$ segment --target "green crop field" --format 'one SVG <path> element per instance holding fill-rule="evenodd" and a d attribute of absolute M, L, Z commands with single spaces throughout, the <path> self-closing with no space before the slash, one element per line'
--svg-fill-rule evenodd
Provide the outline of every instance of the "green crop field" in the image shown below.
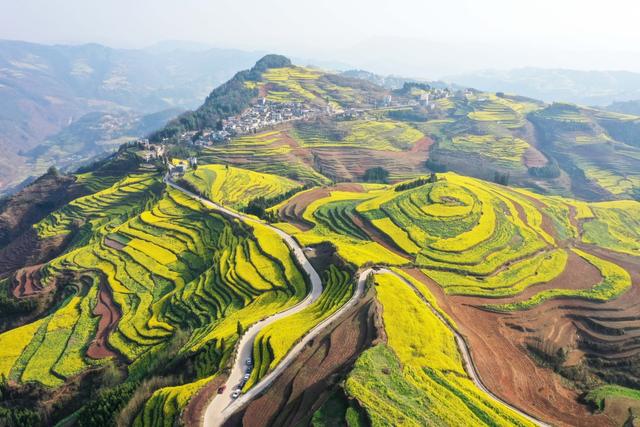
<path fill-rule="evenodd" d="M 590 211 L 592 216 L 587 218 L 583 225 L 584 232 L 583 237 L 584 242 L 594 244 L 614 250 L 636 256 L 640 255 L 640 202 L 628 201 L 618 201 L 614 202 L 592 203 Z"/>
<path fill-rule="evenodd" d="M 530 425 L 530 423 L 489 398 L 473 384 L 466 374 L 453 334 L 409 286 L 393 275 L 376 275 L 376 295 L 382 306 L 383 319 L 388 340 L 386 344 L 380 344 L 364 352 L 357 361 L 345 384 L 346 393 L 356 399 L 363 407 L 374 426 L 389 425 Z"/>
<path fill-rule="evenodd" d="M 619 386 L 612 386 L 608 385 L 606 386 L 602 386 L 590 391 L 585 397 L 586 400 L 593 403 L 600 411 L 604 410 L 608 402 L 616 399 L 617 398 L 624 398 L 638 400 L 640 404 L 640 390 L 633 389 Z"/>
<path fill-rule="evenodd" d="M 384 151 L 398 151 L 410 149 L 413 144 L 424 137 L 422 133 L 414 128 L 402 122 L 384 121 L 356 120 L 332 123 L 304 122 L 296 124 L 294 136 L 301 141 L 303 146 L 314 147 L 363 147 L 369 149 Z"/>
<path fill-rule="evenodd" d="M 255 172 L 248 170 L 220 165 L 204 165 L 193 171 L 189 171 L 183 178 L 200 190 L 200 193 L 216 203 L 237 208 L 245 207 L 251 200 L 260 197 L 267 199 L 273 198 L 300 186 L 297 182 L 275 175 Z"/>
<path fill-rule="evenodd" d="M 332 265 L 326 273 L 324 280 L 324 287 L 322 296 L 311 306 L 296 314 L 280 320 L 270 325 L 261 331 L 254 344 L 254 368 L 251 376 L 244 389 L 249 388 L 276 366 L 298 340 L 318 323 L 327 317 L 345 303 L 353 292 L 353 280 L 349 272 L 343 271 Z"/>

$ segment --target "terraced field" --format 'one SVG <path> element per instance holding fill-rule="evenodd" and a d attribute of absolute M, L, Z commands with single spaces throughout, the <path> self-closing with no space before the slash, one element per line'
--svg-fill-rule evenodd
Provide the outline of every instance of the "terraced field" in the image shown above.
<path fill-rule="evenodd" d="M 204 165 L 195 170 L 188 173 L 183 177 L 209 199 L 217 203 L 237 209 L 245 208 L 250 201 L 259 197 L 266 199 L 271 199 L 300 187 L 300 184 L 288 179 L 275 175 L 254 172 L 249 170 L 220 165 Z"/>
<path fill-rule="evenodd" d="M 347 271 L 343 271 L 332 265 L 326 273 L 324 280 L 323 294 L 313 305 L 298 313 L 273 323 L 261 331 L 254 344 L 254 368 L 251 376 L 244 389 L 248 389 L 262 378 L 279 363 L 289 350 L 297 341 L 317 324 L 329 316 L 345 303 L 353 293 L 353 283 L 352 274 Z"/>
<path fill-rule="evenodd" d="M 507 128 L 514 129 L 524 126 L 524 117 L 526 113 L 536 110 L 541 107 L 533 102 L 516 101 L 503 96 L 499 97 L 493 94 L 480 94 L 470 98 L 473 111 L 468 113 L 468 117 L 473 120 L 480 122 L 494 122 Z"/>
<path fill-rule="evenodd" d="M 352 80 L 311 68 L 295 66 L 290 67 L 272 68 L 263 72 L 260 81 L 248 81 L 244 84 L 251 89 L 257 88 L 260 94 L 269 101 L 282 103 L 299 102 L 309 102 L 322 105 L 329 105 L 336 109 L 340 109 L 345 106 L 365 105 L 370 103 L 370 97 L 382 99 L 386 93 L 379 88 L 371 85 L 366 85 L 367 93 L 356 86 Z"/>
<path fill-rule="evenodd" d="M 251 373 L 232 409 L 212 417 L 214 424 L 254 397 L 253 414 L 274 395 L 262 394 L 278 374 L 284 404 L 319 410 L 313 420 L 362 425 L 530 425 L 538 419 L 554 425 L 622 425 L 640 408 L 640 202 L 626 200 L 640 185 L 640 157 L 634 136 L 639 119 L 563 104 L 546 105 L 521 97 L 461 90 L 428 106 L 372 108 L 390 93 L 407 103 L 401 94 L 309 68 L 290 66 L 261 69 L 266 63 L 288 64 L 274 56 L 232 81 L 243 88 L 242 99 L 228 102 L 233 109 L 262 97 L 277 103 L 302 102 L 326 109 L 328 116 L 289 123 L 200 149 L 197 169 L 187 173 L 182 183 L 211 201 L 179 188 L 149 165 L 123 162 L 111 174 L 99 169 L 75 176 L 85 194 L 37 221 L 22 239 L 60 243 L 37 262 L 28 258 L 0 280 L 0 308 L 16 315 L 0 316 L 0 409 L 37 400 L 44 422 L 122 424 L 144 427 L 199 422 L 199 414 L 221 409 L 206 402 L 231 402 L 230 395 L 244 373 L 246 357 L 253 360 Z M 239 214 L 258 198 L 267 199 L 265 221 Z M 359 183 L 374 166 L 388 170 L 390 183 Z M 366 324 L 365 331 L 351 334 L 349 350 L 333 340 L 352 325 Z M 180 120 L 218 118 L 223 108 L 217 104 Z M 318 374 L 299 382 L 300 361 L 312 359 Z M 319 396 L 331 395 L 339 410 L 331 415 Z M 200 147 L 169 147 L 170 156 Z M 552 196 L 517 187 L 514 183 L 556 193 Z M 427 174 L 448 167 L 486 180 L 451 172 Z M 223 87 L 212 99 L 227 102 Z M 353 106 L 353 116 L 334 114 Z M 340 332 L 330 332 L 339 316 Z"/>
<path fill-rule="evenodd" d="M 230 144 L 208 147 L 199 158 L 202 164 L 226 164 L 259 172 L 272 174 L 287 177 L 294 180 L 307 182 L 315 184 L 324 184 L 330 181 L 314 168 L 314 159 L 312 154 L 306 150 L 299 148 L 286 132 L 280 131 L 266 131 L 256 135 L 245 136 L 232 140 Z"/>
<path fill-rule="evenodd" d="M 612 340 L 610 345 L 596 344 L 594 336 L 602 337 L 602 323 L 605 318 L 611 334 L 623 327 L 622 319 L 636 306 L 638 260 L 621 262 L 610 250 L 637 256 L 634 249 L 638 239 L 633 233 L 624 235 L 623 229 L 636 229 L 635 218 L 639 202 L 586 203 L 557 197 L 543 197 L 527 190 L 512 189 L 449 173 L 438 175 L 438 182 L 414 181 L 401 186 L 367 186 L 355 191 L 306 192 L 303 205 L 295 198 L 278 207 L 280 214 L 310 225 L 300 229 L 281 225 L 306 245 L 325 240 L 334 243 L 342 257 L 357 265 L 373 262 L 413 267 L 412 274 L 441 294 L 438 300 L 470 336 L 471 346 L 489 354 L 512 353 L 514 366 L 530 364 L 530 356 L 525 347 L 513 352 L 512 342 L 528 342 L 533 349 L 544 344 L 562 351 L 569 363 L 580 363 L 587 372 L 602 376 L 602 349 L 606 348 L 607 358 L 616 357 L 615 370 L 622 370 L 624 363 L 635 365 L 639 357 L 634 335 Z M 481 374 L 505 400 L 515 387 L 528 396 L 517 402 L 542 417 L 539 407 L 554 404 L 532 389 L 516 375 L 491 377 L 490 358 L 478 361 Z M 378 363 L 391 363 L 387 353 L 378 349 L 360 372 L 364 375 Z M 550 307 L 562 307 L 561 319 L 581 319 L 575 325 L 548 316 Z M 561 403 L 581 417 L 589 417 L 577 404 L 576 397 Z M 559 387 L 559 379 L 547 373 L 542 381 L 550 387 Z M 598 310 L 598 303 L 618 307 L 614 311 Z M 375 416 L 392 416 L 393 410 L 388 408 Z M 492 331 L 497 328 L 504 337 L 496 341 Z M 370 408 L 385 408 L 381 402 L 375 401 Z M 637 325 L 637 316 L 626 317 L 633 325 Z M 329 211 L 334 211 L 328 228 L 326 219 Z M 548 330 L 554 328 L 562 328 L 562 334 Z M 508 313 L 496 318 L 495 311 Z M 288 202 L 297 207 L 289 211 Z M 373 248 L 365 252 L 365 244 Z"/>
<path fill-rule="evenodd" d="M 395 276 L 388 274 L 378 274 L 375 279 L 377 299 L 382 305 L 382 312 L 387 338 L 387 344 L 379 344 L 361 355 L 345 384 L 346 393 L 357 400 L 366 412 L 373 425 L 506 425 L 534 425 L 490 398 L 476 387 L 467 375 L 453 335 L 421 298 L 433 298 L 417 293 Z"/>
<path fill-rule="evenodd" d="M 275 175 L 283 176 L 294 180 L 318 185 L 327 184 L 332 181 L 360 181 L 367 169 L 380 166 L 389 171 L 391 180 L 395 181 L 415 177 L 424 171 L 424 161 L 428 158 L 431 141 L 417 130 L 403 123 L 387 121 L 383 122 L 362 121 L 341 123 L 339 127 L 344 128 L 346 133 L 343 141 L 324 125 L 316 123 L 307 125 L 303 123 L 297 124 L 295 130 L 289 125 L 283 125 L 276 130 L 270 130 L 254 135 L 235 138 L 228 144 L 207 147 L 199 158 L 201 164 L 223 164 Z"/>
<path fill-rule="evenodd" d="M 302 146 L 309 147 L 365 147 L 373 150 L 386 151 L 399 151 L 411 149 L 415 143 L 425 137 L 422 133 L 414 128 L 402 122 L 386 121 L 355 120 L 350 121 L 319 123 L 321 122 L 300 122 L 296 124 L 293 136 L 300 141 Z"/>
<path fill-rule="evenodd" d="M 577 196 L 594 200 L 599 198 L 628 197 L 640 186 L 640 155 L 633 134 L 637 121 L 636 117 L 603 113 L 599 111 L 567 104 L 554 104 L 542 110 L 538 111 L 530 116 L 538 131 L 545 150 L 554 156 L 563 168 L 568 171 L 574 183 L 573 187 L 578 189 Z"/>
<path fill-rule="evenodd" d="M 92 353 L 101 358 L 117 353 L 130 362 L 132 375 L 145 367 L 139 362 L 168 343 L 178 330 L 189 331 L 189 338 L 181 351 L 197 353 L 210 346 L 220 350 L 219 355 L 200 371 L 202 376 L 215 373 L 230 354 L 237 336 L 238 319 L 247 324 L 298 302 L 306 294 L 306 284 L 287 248 L 270 230 L 255 226 L 253 230 L 215 214 L 175 190 L 168 190 L 157 200 L 149 199 L 148 209 L 138 214 L 119 201 L 133 199 L 139 203 L 157 178 L 146 176 L 126 179 L 112 188 L 78 200 L 45 219 L 38 227 L 46 233 L 67 232 L 68 225 L 81 215 L 94 227 L 90 238 L 43 267 L 43 283 L 68 274 L 77 279 L 71 293 L 50 316 L 0 335 L 0 341 L 10 343 L 12 350 L 3 354 L 0 365 L 5 376 L 17 381 L 35 381 L 50 387 L 55 387 L 91 366 L 104 362 L 86 356 Z M 99 318 L 93 314 L 99 294 L 113 300 L 110 305 L 118 322 L 107 331 L 106 348 L 91 351 L 104 331 L 100 331 Z M 168 393 L 180 402 L 185 393 L 198 391 L 199 385 L 186 386 L 182 389 L 162 390 L 159 394 Z M 101 283 L 111 291 L 104 295 Z M 158 400 L 154 397 L 148 405 L 156 405 Z"/>
<path fill-rule="evenodd" d="M 522 139 L 510 137 L 497 137 L 494 135 L 474 135 L 469 134 L 454 137 L 444 142 L 439 146 L 443 149 L 473 153 L 479 153 L 492 159 L 497 167 L 502 168 L 518 170 L 523 168 L 523 158 L 525 153 L 529 147 L 528 143 Z"/>

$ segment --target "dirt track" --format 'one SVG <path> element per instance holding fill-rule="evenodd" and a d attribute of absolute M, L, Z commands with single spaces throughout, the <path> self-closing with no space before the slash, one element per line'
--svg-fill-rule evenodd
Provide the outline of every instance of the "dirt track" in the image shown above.
<path fill-rule="evenodd" d="M 512 314 L 499 314 L 485 311 L 473 306 L 481 302 L 486 304 L 488 299 L 446 296 L 440 287 L 419 271 L 411 269 L 410 274 L 426 284 L 437 299 L 438 305 L 446 311 L 456 323 L 469 344 L 471 354 L 480 377 L 487 388 L 501 398 L 529 413 L 554 425 L 571 426 L 604 426 L 611 425 L 610 420 L 602 415 L 594 415 L 584 406 L 578 403 L 578 393 L 566 387 L 561 377 L 550 369 L 542 367 L 532 359 L 524 346 L 528 335 L 545 333 L 537 330 L 545 320 L 532 320 L 533 312 L 541 313 L 555 325 L 559 327 L 570 320 L 561 318 L 551 305 L 560 306 L 563 301 L 552 301 L 533 310 Z"/>

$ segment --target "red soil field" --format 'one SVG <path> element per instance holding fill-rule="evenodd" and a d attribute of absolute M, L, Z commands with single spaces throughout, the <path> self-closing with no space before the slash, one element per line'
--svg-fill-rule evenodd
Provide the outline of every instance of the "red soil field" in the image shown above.
<path fill-rule="evenodd" d="M 216 394 L 218 387 L 226 383 L 227 378 L 227 374 L 221 374 L 213 379 L 194 396 L 192 397 L 184 411 L 182 416 L 182 420 L 185 426 L 192 427 L 198 427 L 202 425 L 202 418 L 209 402 Z"/>
<path fill-rule="evenodd" d="M 95 337 L 87 349 L 87 356 L 94 359 L 99 359 L 113 356 L 117 358 L 117 354 L 108 347 L 108 336 L 115 327 L 121 316 L 119 311 L 112 298 L 111 292 L 106 284 L 101 281 L 97 302 L 93 314 L 100 317 Z"/>
<path fill-rule="evenodd" d="M 519 326 L 518 318 L 520 314 L 498 314 L 485 311 L 474 306 L 488 301 L 475 298 L 446 296 L 438 285 L 417 270 L 408 270 L 410 274 L 426 284 L 437 299 L 438 303 L 453 319 L 469 344 L 473 359 L 482 380 L 491 391 L 520 409 L 554 425 L 571 426 L 606 426 L 612 424 L 605 415 L 594 415 L 584 406 L 577 402 L 578 393 L 568 388 L 559 376 L 550 369 L 542 367 L 532 360 L 524 346 L 528 334 L 536 332 L 537 323 L 525 322 Z M 556 320 L 558 315 L 551 310 L 548 303 L 534 310 L 549 314 Z M 556 305 L 563 302 L 553 301 Z"/>
<path fill-rule="evenodd" d="M 39 272 L 43 265 L 44 264 L 38 264 L 20 269 L 16 272 L 15 277 L 16 282 L 13 291 L 13 295 L 18 298 L 32 296 L 43 291 L 43 287 L 39 280 Z"/>

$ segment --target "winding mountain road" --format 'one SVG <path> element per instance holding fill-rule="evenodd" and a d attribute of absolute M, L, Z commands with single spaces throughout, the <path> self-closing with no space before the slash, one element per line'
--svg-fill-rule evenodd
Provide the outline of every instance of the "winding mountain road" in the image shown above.
<path fill-rule="evenodd" d="M 275 231 L 288 245 L 296 259 L 310 279 L 311 291 L 304 300 L 292 307 L 262 320 L 249 327 L 238 344 L 236 357 L 227 381 L 225 390 L 220 394 L 216 394 L 208 404 L 204 414 L 203 427 L 219 427 L 234 413 L 260 394 L 264 390 L 288 367 L 307 344 L 335 319 L 357 304 L 364 292 L 367 279 L 372 273 L 392 274 L 414 290 L 422 300 L 453 334 L 464 363 L 465 370 L 476 386 L 494 400 L 504 405 L 524 418 L 541 427 L 550 427 L 549 425 L 529 415 L 492 393 L 483 383 L 477 371 L 465 339 L 457 330 L 422 294 L 409 280 L 386 268 L 368 268 L 360 273 L 356 289 L 348 302 L 335 312 L 312 328 L 287 354 L 282 360 L 279 365 L 264 377 L 246 393 L 234 400 L 231 396 L 232 392 L 241 381 L 246 369 L 245 360 L 252 357 L 254 341 L 261 330 L 274 322 L 304 310 L 319 298 L 323 289 L 320 277 L 306 257 L 302 249 L 291 235 L 267 223 L 233 211 L 180 187 L 166 176 L 163 182 L 211 208 L 227 215 L 249 223 L 259 223 Z"/>
<path fill-rule="evenodd" d="M 254 324 L 245 332 L 237 346 L 237 353 L 223 392 L 215 395 L 213 399 L 209 402 L 205 411 L 203 423 L 204 427 L 217 427 L 221 425 L 236 411 L 249 402 L 270 385 L 293 361 L 307 343 L 317 336 L 332 321 L 357 304 L 358 300 L 364 293 L 365 283 L 369 273 L 360 276 L 356 289 L 349 301 L 331 315 L 319 323 L 313 328 L 292 348 L 275 369 L 264 377 L 246 393 L 234 400 L 231 395 L 238 384 L 242 381 L 246 368 L 245 361 L 252 357 L 255 338 L 263 328 L 279 320 L 299 312 L 313 304 L 320 296 L 323 290 L 321 278 L 306 257 L 303 251 L 294 238 L 281 230 L 267 223 L 233 211 L 189 191 L 181 187 L 165 176 L 165 183 L 207 206 L 220 212 L 248 223 L 257 223 L 268 227 L 279 235 L 291 249 L 294 256 L 309 278 L 311 283 L 311 291 L 300 303 L 284 311 L 277 313 Z"/>

